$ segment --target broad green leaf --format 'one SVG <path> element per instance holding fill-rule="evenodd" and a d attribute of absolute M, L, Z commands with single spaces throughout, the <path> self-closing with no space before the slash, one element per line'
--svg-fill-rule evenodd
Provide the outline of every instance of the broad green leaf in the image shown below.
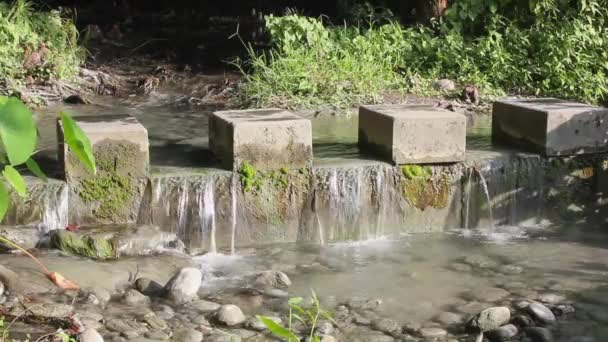
<path fill-rule="evenodd" d="M 24 180 L 18 171 L 11 165 L 6 165 L 3 172 L 3 175 L 6 180 L 16 191 L 21 197 L 27 197 L 27 190 L 26 185 Z"/>
<path fill-rule="evenodd" d="M 12 165 L 19 165 L 25 163 L 33 153 L 35 149 L 37 140 L 37 132 L 35 122 L 31 111 L 17 98 L 0 96 L 0 137 L 9 160 Z"/>
<path fill-rule="evenodd" d="M 26 164 L 28 168 L 33 174 L 42 179 L 46 182 L 48 179 L 44 172 L 42 171 L 40 167 L 34 159 L 31 158 L 26 161 Z"/>
<path fill-rule="evenodd" d="M 267 317 L 263 316 L 256 316 L 256 318 L 264 324 L 268 328 L 270 332 L 276 336 L 289 339 L 287 341 L 299 341 L 298 337 L 292 332 L 288 329 L 276 323 L 272 320 Z"/>
<path fill-rule="evenodd" d="M 7 212 L 8 208 L 10 204 L 10 195 L 3 182 L 0 182 L 0 221 L 4 218 Z"/>
<path fill-rule="evenodd" d="M 86 135 L 73 119 L 65 112 L 61 112 L 60 117 L 62 122 L 64 135 L 64 141 L 68 146 L 69 148 L 91 172 L 96 173 L 96 168 L 95 161 L 90 141 Z"/>

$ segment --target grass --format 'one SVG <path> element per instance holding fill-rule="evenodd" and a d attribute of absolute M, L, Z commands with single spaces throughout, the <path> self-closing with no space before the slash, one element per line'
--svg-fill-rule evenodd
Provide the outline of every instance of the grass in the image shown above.
<path fill-rule="evenodd" d="M 58 79 L 68 79 L 74 76 L 85 57 L 85 50 L 78 45 L 78 32 L 72 20 L 67 17 L 67 13 L 59 10 L 43 11 L 35 10 L 31 2 L 27 0 L 15 0 L 12 4 L 4 2 L 0 3 L 0 80 L 7 89 L 18 89 L 28 83 Z"/>
<path fill-rule="evenodd" d="M 383 94 L 393 91 L 423 95 L 437 95 L 438 91 L 432 88 L 434 81 L 443 78 L 453 79 L 458 85 L 455 95 L 466 85 L 476 85 L 484 96 L 515 94 L 553 96 L 596 104 L 608 101 L 608 30 L 604 19 L 608 14 L 606 9 L 590 12 L 580 9 L 561 13 L 557 10 L 523 20 L 508 18 L 499 14 L 484 16 L 481 28 L 474 33 L 459 29 L 448 21 L 426 26 L 405 27 L 395 21 L 357 26 L 332 26 L 319 19 L 292 14 L 281 17 L 267 16 L 266 25 L 272 40 L 272 47 L 264 52 L 248 47 L 249 60 L 236 62 L 244 75 L 245 81 L 237 95 L 237 102 L 243 105 L 258 107 L 278 106 L 288 108 L 305 108 L 329 105 L 338 108 L 346 108 L 362 104 L 383 102 Z"/>

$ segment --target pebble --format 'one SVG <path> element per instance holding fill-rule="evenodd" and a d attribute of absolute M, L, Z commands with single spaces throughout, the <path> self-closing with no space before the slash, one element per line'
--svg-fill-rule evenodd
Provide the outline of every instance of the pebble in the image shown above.
<path fill-rule="evenodd" d="M 509 292 L 503 289 L 494 287 L 488 287 L 490 288 L 485 288 L 469 292 L 464 295 L 465 299 L 482 301 L 483 302 L 497 302 L 509 295 Z"/>
<path fill-rule="evenodd" d="M 165 320 L 169 320 L 175 316 L 175 312 L 170 306 L 162 304 L 157 307 L 155 311 L 156 315 L 160 318 Z"/>
<path fill-rule="evenodd" d="M 186 342 L 199 342 L 203 341 L 203 335 L 201 332 L 194 329 L 182 329 L 176 331 L 173 336 L 173 341 Z"/>
<path fill-rule="evenodd" d="M 488 307 L 489 305 L 484 303 L 474 302 L 469 302 L 469 303 L 459 306 L 456 309 L 458 312 L 471 315 L 476 314 Z"/>
<path fill-rule="evenodd" d="M 202 300 L 198 300 L 187 304 L 186 307 L 189 308 L 196 310 L 198 312 L 203 313 L 207 313 L 217 311 L 221 306 L 221 305 L 210 301 Z"/>
<path fill-rule="evenodd" d="M 334 327 L 331 323 L 327 322 L 323 322 L 319 323 L 315 330 L 315 333 L 319 335 L 333 335 L 335 331 Z"/>
<path fill-rule="evenodd" d="M 552 311 L 544 305 L 540 303 L 532 303 L 525 309 L 531 316 L 533 318 L 537 321 L 544 324 L 550 324 L 554 323 L 556 319 Z"/>
<path fill-rule="evenodd" d="M 376 319 L 372 321 L 371 327 L 375 330 L 391 335 L 399 333 L 401 331 L 401 327 L 400 324 L 393 320 L 385 318 L 379 318 L 381 319 Z"/>
<path fill-rule="evenodd" d="M 563 302 L 566 300 L 565 296 L 557 294 L 551 293 L 546 293 L 538 296 L 538 300 L 542 303 L 549 304 L 553 305 L 558 303 Z"/>
<path fill-rule="evenodd" d="M 162 330 L 167 329 L 168 326 L 166 321 L 160 318 L 153 312 L 150 312 L 143 316 L 143 321 L 147 323 L 150 328 L 154 330 Z"/>
<path fill-rule="evenodd" d="M 152 297 L 161 296 L 164 292 L 164 287 L 159 283 L 151 279 L 147 278 L 138 278 L 135 283 L 135 287 L 137 290 L 145 295 Z"/>
<path fill-rule="evenodd" d="M 175 273 L 173 277 L 169 280 L 164 289 L 166 294 L 169 299 L 177 303 L 183 303 L 199 299 L 197 294 L 202 282 L 202 273 L 198 268 L 187 267 L 179 270 Z"/>
<path fill-rule="evenodd" d="M 211 325 L 209 321 L 203 316 L 202 315 L 198 315 L 196 316 L 191 318 L 191 322 L 194 324 L 198 325 L 209 326 Z"/>
<path fill-rule="evenodd" d="M 246 318 L 241 310 L 238 306 L 230 304 L 220 306 L 222 307 L 218 311 L 216 317 L 218 321 L 228 326 L 234 326 L 245 322 Z"/>
<path fill-rule="evenodd" d="M 512 320 L 513 323 L 520 327 L 528 327 L 534 325 L 534 321 L 529 317 L 524 315 L 516 315 Z"/>
<path fill-rule="evenodd" d="M 573 305 L 567 304 L 560 304 L 562 305 L 558 305 L 552 309 L 555 314 L 562 316 L 561 315 L 571 314 L 575 312 L 576 311 Z"/>
<path fill-rule="evenodd" d="M 78 336 L 78 341 L 81 342 L 104 342 L 103 338 L 96 330 L 91 328 L 86 328 L 83 333 Z"/>
<path fill-rule="evenodd" d="M 261 273 L 257 276 L 255 280 L 256 284 L 266 286 L 278 288 L 286 288 L 292 285 L 292 283 L 288 276 L 284 272 L 278 271 L 266 271 Z"/>
<path fill-rule="evenodd" d="M 505 324 L 510 320 L 510 312 L 509 308 L 505 307 L 492 307 L 482 311 L 471 319 L 468 323 L 468 327 L 470 330 L 483 332 L 492 330 L 496 329 Z"/>
<path fill-rule="evenodd" d="M 123 296 L 123 302 L 128 305 L 145 305 L 150 304 L 150 298 L 138 291 L 134 289 L 128 289 Z"/>
<path fill-rule="evenodd" d="M 447 331 L 443 329 L 439 328 L 432 327 L 428 328 L 423 328 L 419 330 L 419 334 L 421 337 L 428 338 L 434 338 L 443 337 L 447 335 Z"/>
<path fill-rule="evenodd" d="M 493 342 L 498 342 L 509 341 L 519 333 L 519 329 L 515 325 L 511 324 L 507 324 L 496 329 L 490 331 L 486 333 L 486 337 Z"/>
<path fill-rule="evenodd" d="M 167 332 L 159 331 L 155 331 L 153 332 L 149 332 L 144 334 L 145 337 L 149 339 L 162 341 L 169 340 L 170 338 L 169 334 L 165 333 Z"/>

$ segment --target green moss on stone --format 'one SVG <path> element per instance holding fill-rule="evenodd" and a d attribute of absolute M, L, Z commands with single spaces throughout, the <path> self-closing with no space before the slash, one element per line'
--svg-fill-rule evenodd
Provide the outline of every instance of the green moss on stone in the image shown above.
<path fill-rule="evenodd" d="M 434 178 L 430 166 L 410 165 L 401 166 L 403 177 L 401 182 L 404 196 L 408 203 L 421 210 L 431 207 L 441 209 L 447 206 L 449 198 L 449 181 L 447 175 L 439 175 Z"/>
<path fill-rule="evenodd" d="M 96 259 L 106 259 L 113 258 L 116 256 L 113 244 L 112 244 L 111 240 L 101 235 L 89 235 L 65 231 L 58 231 L 52 235 L 51 242 L 54 247 L 70 254 Z"/>
<path fill-rule="evenodd" d="M 123 212 L 130 206 L 136 191 L 133 183 L 131 179 L 120 175 L 115 172 L 99 176 L 95 178 L 80 181 L 79 192 L 80 197 L 87 203 L 97 203 L 97 207 L 94 211 L 95 216 L 101 219 L 111 220 L 123 216 Z"/>

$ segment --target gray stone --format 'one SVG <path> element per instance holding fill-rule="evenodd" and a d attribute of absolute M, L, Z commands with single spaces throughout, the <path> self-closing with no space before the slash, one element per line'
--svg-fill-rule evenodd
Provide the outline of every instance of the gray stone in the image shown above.
<path fill-rule="evenodd" d="M 40 241 L 42 236 L 39 229 L 37 227 L 15 226 L 0 226 L 0 235 L 8 240 L 13 242 L 25 249 L 31 249 L 36 247 Z M 7 250 L 15 250 L 14 246 L 0 242 L 0 247 Z"/>
<path fill-rule="evenodd" d="M 166 305 L 159 305 L 155 310 L 156 315 L 160 318 L 165 320 L 169 320 L 175 316 L 175 312 L 170 306 Z"/>
<path fill-rule="evenodd" d="M 554 323 L 556 319 L 552 311 L 544 305 L 540 303 L 532 303 L 525 309 L 531 316 L 533 318 L 537 321 L 544 324 L 550 324 Z"/>
<path fill-rule="evenodd" d="M 437 90 L 444 91 L 454 91 L 456 88 L 455 82 L 449 79 L 439 79 L 433 83 L 433 87 Z"/>
<path fill-rule="evenodd" d="M 148 324 L 149 327 L 153 330 L 163 330 L 168 328 L 168 325 L 166 321 L 160 318 L 153 312 L 149 312 L 143 316 L 143 321 Z"/>
<path fill-rule="evenodd" d="M 464 160 L 465 153 L 466 121 L 466 116 L 428 105 L 379 105 L 377 106 L 362 106 L 359 110 L 359 146 L 397 164 L 416 164 L 423 163 L 456 162 Z M 441 139 L 436 138 L 441 135 Z"/>
<path fill-rule="evenodd" d="M 113 238 L 112 243 L 116 252 L 117 256 L 138 256 L 156 254 L 163 252 L 170 251 L 178 253 L 184 253 L 185 246 L 175 233 L 165 232 L 158 227 L 153 225 L 135 225 L 126 230 L 123 230 Z"/>
<path fill-rule="evenodd" d="M 327 322 L 320 322 L 316 328 L 314 332 L 318 335 L 333 335 L 335 331 L 334 327 L 331 323 Z"/>
<path fill-rule="evenodd" d="M 489 306 L 491 306 L 489 304 L 477 302 L 473 301 L 463 305 L 456 307 L 456 311 L 462 313 L 471 315 L 476 314 L 483 310 Z"/>
<path fill-rule="evenodd" d="M 120 223 L 134 222 L 137 218 L 141 199 L 148 180 L 149 164 L 149 147 L 147 130 L 133 117 L 129 115 L 106 115 L 102 116 L 88 116 L 74 117 L 74 119 L 90 140 L 93 150 L 97 167 L 97 173 L 93 175 L 84 165 L 68 148 L 68 144 L 63 144 L 64 138 L 62 121 L 58 119 L 59 160 L 73 195 L 69 196 L 70 215 L 73 220 L 81 223 L 100 224 L 122 222 Z M 103 188 L 99 186 L 100 182 L 104 184 Z"/>
<path fill-rule="evenodd" d="M 261 273 L 256 277 L 255 282 L 259 285 L 274 287 L 279 288 L 285 288 L 290 287 L 292 283 L 288 276 L 284 272 L 278 271 L 266 271 Z"/>
<path fill-rule="evenodd" d="M 377 310 L 382 304 L 382 300 L 380 299 L 372 299 L 366 298 L 354 297 L 349 300 L 346 304 L 349 308 L 359 310 Z"/>
<path fill-rule="evenodd" d="M 509 292 L 503 289 L 499 288 L 483 288 L 481 289 L 477 289 L 473 291 L 466 293 L 464 297 L 470 300 L 478 300 L 484 302 L 496 302 L 508 296 Z"/>
<path fill-rule="evenodd" d="M 509 341 L 519 333 L 519 329 L 515 325 L 511 324 L 507 324 L 496 329 L 490 331 L 485 334 L 488 339 L 493 342 L 498 342 Z"/>
<path fill-rule="evenodd" d="M 402 329 L 400 325 L 400 324 L 393 320 L 385 318 L 379 318 L 381 319 L 376 319 L 372 321 L 371 326 L 373 329 L 390 335 L 394 335 L 400 333 L 401 329 Z"/>
<path fill-rule="evenodd" d="M 28 312 L 34 316 L 41 318 L 53 319 L 54 318 L 58 319 L 63 318 L 70 317 L 74 314 L 74 309 L 71 305 L 55 303 L 45 303 L 43 304 L 31 304 L 26 305 Z"/>
<path fill-rule="evenodd" d="M 17 286 L 19 282 L 17 273 L 16 273 L 5 266 L 4 265 L 0 265 L 0 280 L 3 284 L 4 286 L 10 290 L 14 290 L 16 285 Z"/>
<path fill-rule="evenodd" d="M 512 319 L 512 323 L 513 323 L 520 327 L 528 327 L 534 325 L 534 321 L 529 317 L 524 315 L 517 315 Z"/>
<path fill-rule="evenodd" d="M 148 331 L 147 327 L 142 323 L 135 321 L 136 320 L 124 319 L 113 318 L 106 321 L 105 325 L 108 330 L 120 333 L 122 334 L 134 332 L 139 335 L 144 333 Z"/>
<path fill-rule="evenodd" d="M 160 296 L 164 293 L 164 287 L 159 283 L 155 281 L 148 278 L 140 278 L 135 281 L 135 286 L 137 290 L 147 296 L 153 297 Z"/>
<path fill-rule="evenodd" d="M 518 145 L 549 156 L 588 153 L 603 152 L 608 150 L 608 140 L 605 133 L 608 129 L 608 109 L 551 98 L 540 98 L 536 99 L 509 99 L 495 102 L 493 107 L 492 124 L 492 140 Z"/>
<path fill-rule="evenodd" d="M 104 342 L 103 338 L 95 329 L 87 328 L 78 336 L 78 341 L 81 342 Z"/>
<path fill-rule="evenodd" d="M 554 340 L 551 331 L 545 328 L 539 327 L 529 327 L 524 329 L 524 336 L 530 340 L 530 342 L 553 342 Z"/>
<path fill-rule="evenodd" d="M 162 341 L 171 339 L 170 338 L 170 336 L 168 333 L 161 331 L 152 331 L 154 332 L 149 332 L 144 334 L 145 337 L 149 339 Z"/>
<path fill-rule="evenodd" d="M 168 298 L 178 303 L 183 303 L 199 299 L 197 294 L 202 282 L 202 273 L 198 268 L 187 267 L 179 270 L 175 274 L 168 282 L 165 286 L 165 292 Z"/>
<path fill-rule="evenodd" d="M 538 297 L 538 301 L 542 302 L 542 303 L 554 305 L 565 301 L 566 300 L 565 296 L 553 293 L 543 293 L 545 294 L 540 294 Z"/>
<path fill-rule="evenodd" d="M 233 326 L 238 325 L 245 322 L 246 318 L 241 310 L 238 306 L 230 304 L 222 306 L 218 311 L 216 317 L 218 321 L 228 326 Z"/>
<path fill-rule="evenodd" d="M 557 315 L 562 315 L 571 314 L 575 312 L 576 311 L 573 305 L 567 304 L 561 304 L 559 305 L 558 305 L 553 308 L 553 312 Z"/>
<path fill-rule="evenodd" d="M 510 318 L 510 312 L 509 308 L 505 307 L 493 307 L 484 310 L 475 316 L 469 321 L 468 326 L 470 330 L 483 332 L 493 330 L 509 322 Z"/>
<path fill-rule="evenodd" d="M 188 308 L 195 310 L 200 313 L 207 313 L 217 311 L 221 306 L 220 304 L 209 301 L 203 300 L 197 300 L 192 302 L 185 305 Z"/>
<path fill-rule="evenodd" d="M 239 342 L 242 340 L 240 336 L 221 331 L 216 330 L 211 334 L 206 336 L 205 338 L 205 342 Z"/>
<path fill-rule="evenodd" d="M 199 325 L 208 326 L 212 325 L 210 323 L 204 316 L 200 315 L 195 315 L 197 316 L 191 316 L 191 322 L 194 324 Z"/>
<path fill-rule="evenodd" d="M 203 341 L 203 336 L 202 332 L 192 329 L 183 329 L 176 331 L 173 336 L 173 341 L 188 342 L 199 342 Z"/>
<path fill-rule="evenodd" d="M 281 109 L 261 109 L 259 110 L 235 110 L 214 112 L 209 119 L 209 146 L 212 151 L 222 162 L 225 167 L 235 170 L 239 169 L 244 163 L 248 163 L 257 169 L 266 170 L 270 169 L 291 168 L 295 169 L 308 167 L 312 166 L 312 133 L 311 122 L 292 113 Z"/>
<path fill-rule="evenodd" d="M 443 329 L 434 327 L 427 327 L 419 330 L 418 334 L 422 337 L 429 338 L 434 338 L 443 337 L 447 335 L 447 331 Z"/>
<path fill-rule="evenodd" d="M 464 320 L 463 316 L 455 313 L 449 312 L 444 312 L 440 314 L 434 319 L 438 322 L 443 325 L 448 325 L 448 326 L 452 325 L 461 324 Z"/>
<path fill-rule="evenodd" d="M 138 291 L 134 289 L 128 289 L 123 296 L 123 301 L 125 304 L 132 305 L 146 305 L 150 304 L 150 298 L 146 296 Z"/>

